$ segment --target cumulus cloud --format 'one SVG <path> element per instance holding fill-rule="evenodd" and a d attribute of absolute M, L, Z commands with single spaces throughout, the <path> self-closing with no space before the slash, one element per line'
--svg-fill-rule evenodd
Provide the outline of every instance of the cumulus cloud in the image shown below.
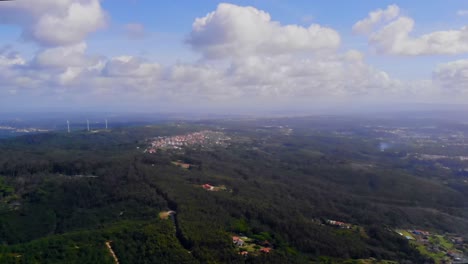
<path fill-rule="evenodd" d="M 24 65 L 26 62 L 18 53 L 12 50 L 10 46 L 6 46 L 2 48 L 0 48 L 0 66 L 5 66 L 3 67 L 18 65 Z"/>
<path fill-rule="evenodd" d="M 34 62 L 37 66 L 42 67 L 56 67 L 77 66 L 81 66 L 87 63 L 87 59 L 85 56 L 85 51 L 87 47 L 86 43 L 82 42 L 77 44 L 68 46 L 63 46 L 46 49 L 39 52 L 36 56 Z"/>
<path fill-rule="evenodd" d="M 400 13 L 400 8 L 396 5 L 390 5 L 384 10 L 378 9 L 369 13 L 368 17 L 355 23 L 353 27 L 353 32 L 360 34 L 367 34 L 371 32 L 374 28 L 374 27 L 380 23 L 390 21 L 397 17 Z"/>
<path fill-rule="evenodd" d="M 352 50 L 340 55 L 336 49 L 340 43 L 340 36 L 335 30 L 314 24 L 307 28 L 294 25 L 283 25 L 273 20 L 268 13 L 253 7 L 244 7 L 228 4 L 220 4 L 215 11 L 195 20 L 187 42 L 207 59 L 223 59 L 225 67 L 211 67 L 197 65 L 189 67 L 179 66 L 167 70 L 171 73 L 171 81 L 177 83 L 177 88 L 190 86 L 192 91 L 196 90 L 198 94 L 216 95 L 217 98 L 224 94 L 227 98 L 302 98 L 358 96 L 376 94 L 395 94 L 403 87 L 402 83 L 391 78 L 387 73 L 378 70 L 366 64 L 362 53 Z M 377 15 L 386 21 L 398 15 L 399 7 L 393 6 Z M 369 27 L 370 22 L 362 22 L 359 28 Z M 371 18 L 371 23 L 377 22 L 377 18 Z M 320 52 L 325 50 L 330 52 Z"/>
<path fill-rule="evenodd" d="M 448 92 L 464 93 L 468 93 L 468 59 L 463 60 L 459 60 L 442 64 L 439 65 L 433 73 L 433 77 L 437 83 L 438 83 Z"/>
<path fill-rule="evenodd" d="M 161 68 L 160 64 L 147 62 L 143 59 L 131 56 L 120 56 L 111 59 L 107 61 L 103 69 L 103 73 L 107 76 L 122 77 L 150 77 L 148 78 L 156 77 L 160 74 Z"/>
<path fill-rule="evenodd" d="M 87 35 L 105 26 L 106 22 L 106 16 L 101 7 L 99 0 L 37 0 L 32 2 L 25 0 L 18 0 L 14 1 L 4 2 L 0 6 L 0 23 L 18 25 L 22 28 L 24 38 L 38 43 L 45 46 L 53 46 L 70 45 L 78 43 L 84 40 Z"/>
<path fill-rule="evenodd" d="M 4 47 L 0 49 L 0 96 L 4 92 L 11 95 L 15 95 L 19 89 L 31 89 L 38 88 L 38 85 L 42 76 L 39 72 L 33 71 L 30 72 L 27 66 L 28 62 L 16 52 L 9 47 Z"/>
<path fill-rule="evenodd" d="M 208 62 L 201 62 L 193 64 L 179 64 L 167 67 L 132 56 L 123 56 L 108 58 L 91 59 L 83 53 L 80 59 L 82 45 L 72 47 L 66 52 L 62 50 L 48 50 L 38 54 L 30 63 L 12 56 L 5 64 L 0 55 L 0 70 L 3 80 L 9 79 L 9 87 L 41 91 L 45 94 L 56 94 L 74 96 L 87 94 L 114 95 L 145 94 L 140 100 L 155 100 L 163 96 L 172 100 L 187 99 L 194 100 L 225 101 L 248 99 L 263 99 L 276 100 L 288 98 L 344 97 L 349 96 L 396 94 L 402 85 L 387 74 L 366 64 L 363 55 L 355 50 L 347 53 L 299 59 L 294 56 L 258 56 L 240 57 L 222 66 L 212 64 Z M 56 53 L 49 61 L 37 58 L 47 53 L 51 54 Z M 60 56 L 71 58 L 69 65 L 60 63 Z M 38 67 L 38 65 L 48 65 L 45 67 Z"/>
<path fill-rule="evenodd" d="M 333 49 L 338 47 L 340 43 L 340 36 L 335 30 L 315 24 L 311 25 L 307 28 L 295 25 L 282 25 L 278 22 L 272 20 L 269 14 L 253 7 L 243 7 L 235 5 L 222 3 L 218 5 L 217 9 L 203 17 L 196 19 L 192 26 L 192 31 L 188 37 L 187 41 L 195 50 L 200 52 L 207 58 L 223 58 L 233 56 L 245 56 L 255 54 L 275 55 L 296 52 L 316 51 L 322 49 Z"/>
<path fill-rule="evenodd" d="M 180 63 L 170 66 L 164 66 L 144 58 L 129 55 L 112 57 L 89 55 L 85 41 L 59 42 L 52 46 L 41 47 L 32 59 L 25 59 L 8 47 L 0 48 L 0 96 L 20 97 L 27 94 L 33 98 L 37 95 L 72 99 L 85 98 L 98 101 L 108 97 L 115 98 L 119 102 L 134 102 L 135 106 L 145 102 L 195 102 L 225 104 L 248 100 L 283 101 L 306 100 L 313 102 L 327 98 L 333 99 L 366 98 L 385 100 L 392 98 L 418 98 L 439 93 L 439 86 L 448 91 L 448 87 L 468 87 L 466 71 L 468 67 L 466 60 L 441 65 L 434 71 L 433 80 L 407 81 L 398 80 L 389 74 L 366 63 L 365 55 L 357 50 L 338 51 L 340 38 L 336 30 L 312 24 L 309 28 L 292 25 L 283 25 L 273 20 L 268 13 L 252 7 L 243 7 L 227 4 L 220 4 L 215 11 L 195 20 L 187 41 L 205 59 L 190 63 Z M 355 32 L 369 32 L 370 38 L 377 43 L 382 39 L 395 39 L 380 48 L 387 50 L 395 49 L 395 41 L 403 41 L 408 52 L 415 53 L 421 45 L 428 51 L 435 45 L 431 39 L 431 48 L 420 44 L 413 48 L 409 43 L 425 37 L 412 38 L 408 36 L 412 29 L 411 19 L 400 16 L 398 7 L 392 6 L 370 13 L 368 18 L 355 24 Z M 51 1 L 39 0 L 50 5 L 53 1 L 66 15 L 71 4 L 70 0 Z M 96 1 L 90 0 L 72 1 L 84 5 Z M 462 89 L 452 89 L 451 92 L 459 93 Z M 46 15 L 41 13 L 32 19 Z"/>
<path fill-rule="evenodd" d="M 312 100 L 319 98 L 352 98 L 356 96 L 398 96 L 403 89 L 405 84 L 392 78 L 386 73 L 370 66 L 365 63 L 363 54 L 354 50 L 341 54 L 313 57 L 300 59 L 294 56 L 257 56 L 241 57 L 233 60 L 224 68 L 210 66 L 206 64 L 200 65 L 178 65 L 166 69 L 168 76 L 162 80 L 161 85 L 169 84 L 173 93 L 216 100 L 257 99 L 267 99 L 272 101 L 286 99 L 308 98 Z"/>
<path fill-rule="evenodd" d="M 468 53 L 468 25 L 460 29 L 456 29 L 432 32 L 415 37 L 411 36 L 415 23 L 413 19 L 399 14 L 397 6 L 390 6 L 385 10 L 378 10 L 370 13 L 368 18 L 357 22 L 352 29 L 358 33 L 369 35 L 369 43 L 377 52 L 396 55 L 430 55 L 445 54 L 450 55 Z M 389 22 L 374 30 L 371 30 L 375 25 L 383 21 Z"/>
<path fill-rule="evenodd" d="M 131 39 L 141 39 L 145 37 L 146 35 L 145 27 L 142 24 L 138 23 L 129 23 L 124 26 L 124 31 L 127 37 Z"/>

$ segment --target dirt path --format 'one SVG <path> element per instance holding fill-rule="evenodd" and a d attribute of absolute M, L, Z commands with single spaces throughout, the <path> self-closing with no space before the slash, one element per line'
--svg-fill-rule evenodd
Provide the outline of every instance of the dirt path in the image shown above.
<path fill-rule="evenodd" d="M 107 248 L 108 248 L 109 251 L 112 256 L 113 257 L 116 264 L 119 264 L 119 261 L 117 257 L 110 244 L 113 241 L 106 241 L 105 243 Z"/>

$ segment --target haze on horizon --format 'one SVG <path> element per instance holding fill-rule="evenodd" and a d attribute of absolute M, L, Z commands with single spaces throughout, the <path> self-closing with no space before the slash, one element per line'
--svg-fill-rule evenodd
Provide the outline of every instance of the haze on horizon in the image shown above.
<path fill-rule="evenodd" d="M 317 2 L 303 1 L 269 1 L 265 0 L 224 2 L 214 1 L 193 2 L 177 1 L 165 2 L 142 0 L 103 1 L 97 0 L 18 0 L 0 2 L 0 111 L 148 111 L 165 111 L 236 112 L 262 110 L 283 111 L 317 109 L 323 112 L 349 109 L 372 110 L 465 108 L 468 97 L 468 2 L 461 0 L 447 1 L 379 1 L 363 0 L 344 3 L 338 0 Z"/>

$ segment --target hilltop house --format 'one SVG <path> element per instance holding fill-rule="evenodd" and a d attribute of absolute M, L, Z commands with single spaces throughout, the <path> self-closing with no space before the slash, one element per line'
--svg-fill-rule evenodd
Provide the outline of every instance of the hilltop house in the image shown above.
<path fill-rule="evenodd" d="M 240 247 L 244 245 L 244 241 L 240 238 L 238 236 L 234 236 L 232 237 L 233 243 L 234 245 Z"/>
<path fill-rule="evenodd" d="M 203 184 L 202 187 L 206 190 L 213 191 L 214 190 L 214 186 L 213 186 L 209 184 Z"/>
<path fill-rule="evenodd" d="M 427 231 L 419 230 L 413 230 L 412 233 L 418 235 L 428 236 L 431 234 Z"/>
<path fill-rule="evenodd" d="M 338 221 L 332 220 L 326 220 L 327 224 L 334 226 L 337 226 L 341 228 L 350 229 L 352 225 L 351 224 Z"/>

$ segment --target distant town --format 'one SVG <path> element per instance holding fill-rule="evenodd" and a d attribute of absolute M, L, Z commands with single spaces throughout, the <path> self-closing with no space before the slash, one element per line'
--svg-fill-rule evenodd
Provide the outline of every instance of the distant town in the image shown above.
<path fill-rule="evenodd" d="M 47 132 L 50 130 L 38 128 L 18 128 L 10 126 L 0 126 L 0 130 L 4 130 L 9 131 L 12 133 L 34 133 L 43 132 Z"/>
<path fill-rule="evenodd" d="M 227 146 L 231 138 L 225 135 L 221 132 L 214 131 L 208 130 L 203 131 L 195 132 L 182 135 L 159 137 L 153 138 L 149 140 L 150 146 L 143 151 L 146 153 L 155 153 L 159 150 L 176 149 L 181 149 L 182 147 L 197 146 L 205 147 L 216 146 Z"/>

